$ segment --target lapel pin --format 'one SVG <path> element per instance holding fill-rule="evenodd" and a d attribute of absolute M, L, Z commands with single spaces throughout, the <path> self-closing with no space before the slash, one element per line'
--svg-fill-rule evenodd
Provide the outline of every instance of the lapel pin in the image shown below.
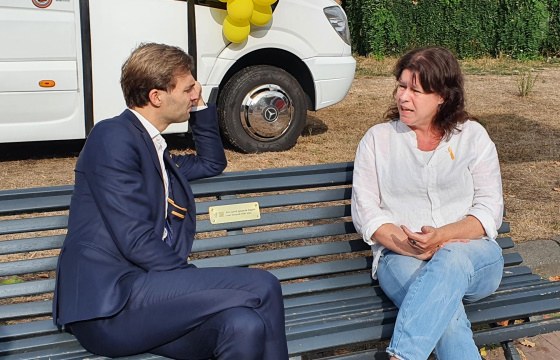
<path fill-rule="evenodd" d="M 448 147 L 448 151 L 450 155 L 451 159 L 451 160 L 455 160 L 455 156 L 453 152 L 451 147 Z"/>

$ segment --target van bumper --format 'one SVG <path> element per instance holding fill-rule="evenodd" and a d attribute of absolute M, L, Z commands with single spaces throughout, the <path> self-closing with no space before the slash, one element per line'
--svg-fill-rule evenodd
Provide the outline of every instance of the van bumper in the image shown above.
<path fill-rule="evenodd" d="M 339 102 L 345 97 L 349 90 L 355 75 L 356 61 L 352 56 L 339 56 L 335 57 L 315 57 L 304 60 L 311 72 L 314 80 L 315 90 L 315 98 L 314 109 L 317 110 L 333 105 Z"/>

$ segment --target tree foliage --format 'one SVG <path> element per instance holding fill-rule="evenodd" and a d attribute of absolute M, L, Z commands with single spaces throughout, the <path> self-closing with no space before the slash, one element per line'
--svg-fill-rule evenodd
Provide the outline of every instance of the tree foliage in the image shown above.
<path fill-rule="evenodd" d="M 343 4 L 349 19 L 354 51 L 362 55 L 382 56 L 400 54 L 413 47 L 432 45 L 446 46 L 462 58 L 503 55 L 519 58 L 558 55 L 560 51 L 560 0 L 345 0 Z"/>

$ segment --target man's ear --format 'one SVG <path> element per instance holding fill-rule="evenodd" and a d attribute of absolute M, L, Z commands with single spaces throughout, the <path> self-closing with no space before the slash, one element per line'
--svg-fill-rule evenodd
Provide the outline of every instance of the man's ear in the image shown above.
<path fill-rule="evenodd" d="M 151 89 L 148 95 L 148 96 L 150 103 L 155 107 L 160 107 L 162 103 L 161 98 L 160 91 L 156 89 Z"/>

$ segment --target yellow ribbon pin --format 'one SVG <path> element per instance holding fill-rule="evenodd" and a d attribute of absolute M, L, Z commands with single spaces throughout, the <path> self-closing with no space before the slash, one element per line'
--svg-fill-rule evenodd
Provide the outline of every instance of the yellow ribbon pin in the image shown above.
<path fill-rule="evenodd" d="M 448 151 L 450 155 L 451 159 L 451 160 L 455 160 L 455 156 L 451 148 L 452 147 L 448 147 Z"/>

